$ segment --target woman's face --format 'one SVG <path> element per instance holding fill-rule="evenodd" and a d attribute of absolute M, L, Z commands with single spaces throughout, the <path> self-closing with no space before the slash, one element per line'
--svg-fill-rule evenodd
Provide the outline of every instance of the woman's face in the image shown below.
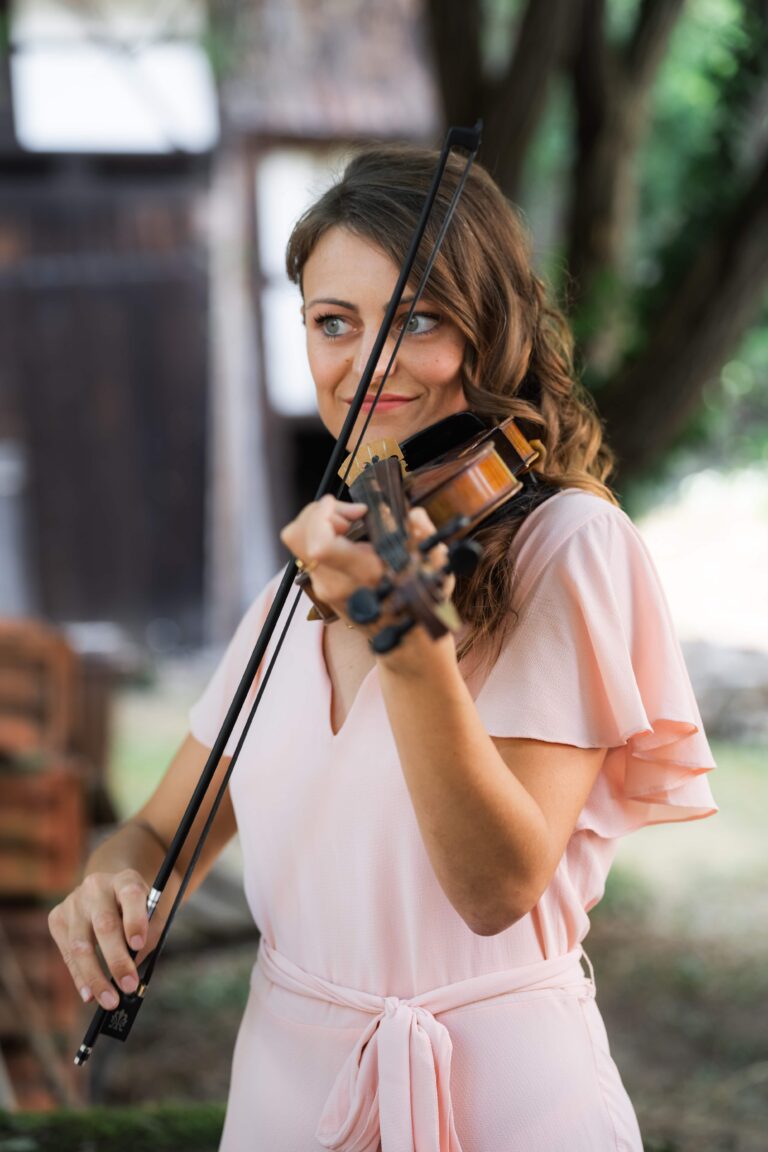
<path fill-rule="evenodd" d="M 316 388 L 319 413 L 324 424 L 335 437 L 340 432 L 396 284 L 399 270 L 387 254 L 370 242 L 339 226 L 325 231 L 303 267 L 304 314 L 309 364 Z M 443 418 L 468 408 L 459 376 L 466 341 L 452 321 L 425 295 L 419 301 L 367 430 L 366 440 L 388 437 L 400 441 Z M 412 296 L 407 288 L 372 379 L 369 395 L 372 400 L 405 319 Z M 360 428 L 370 409 L 370 400 L 363 406 L 354 431 Z"/>

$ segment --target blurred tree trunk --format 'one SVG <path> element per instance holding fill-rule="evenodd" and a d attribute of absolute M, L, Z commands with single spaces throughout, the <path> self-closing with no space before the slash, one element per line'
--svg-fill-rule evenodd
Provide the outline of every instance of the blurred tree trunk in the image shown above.
<path fill-rule="evenodd" d="M 589 375 L 601 384 L 599 400 L 624 478 L 648 467 L 682 432 L 707 382 L 713 378 L 739 341 L 761 304 L 760 288 L 768 282 L 768 143 L 760 133 L 759 145 L 767 154 L 750 183 L 741 173 L 731 150 L 718 171 L 718 182 L 742 189 L 741 197 L 720 198 L 709 220 L 698 222 L 697 244 L 683 274 L 667 278 L 655 298 L 656 327 L 649 325 L 645 345 L 624 363 L 625 327 L 632 291 L 625 266 L 628 241 L 636 220 L 637 157 L 648 126 L 650 95 L 685 0 L 641 0 L 632 30 L 621 47 L 608 41 L 604 0 L 527 0 L 513 34 L 516 38 L 505 75 L 491 81 L 484 76 L 482 49 L 482 0 L 428 0 L 428 15 L 446 115 L 451 123 L 472 123 L 481 115 L 486 123 L 482 157 L 509 196 L 516 198 L 528 149 L 545 108 L 551 80 L 560 72 L 570 77 L 574 101 L 573 164 L 566 238 L 569 308 Z M 767 8 L 762 0 L 751 0 L 752 36 L 745 51 L 749 68 L 754 66 L 753 94 L 764 97 Z"/>
<path fill-rule="evenodd" d="M 621 456 L 622 474 L 631 475 L 645 470 L 674 432 L 683 428 L 700 401 L 702 386 L 712 378 L 755 316 L 762 299 L 755 286 L 768 282 L 768 154 L 749 187 L 719 231 L 705 242 L 670 297 L 638 358 L 624 366 L 612 380 L 599 407 Z"/>
<path fill-rule="evenodd" d="M 10 0 L 0 0 L 0 154 L 6 155 L 17 150 L 16 146 L 13 119 L 10 68 Z"/>
<path fill-rule="evenodd" d="M 512 200 L 517 197 L 526 154 L 545 108 L 550 84 L 572 32 L 574 18 L 582 0 L 537 0 L 528 4 L 522 16 L 510 63 L 503 75 L 491 80 L 484 75 L 481 45 L 481 0 L 428 0 L 429 21 L 446 118 L 450 124 L 470 125 L 483 118 L 483 161 Z"/>
<path fill-rule="evenodd" d="M 572 288 L 570 306 L 575 315 L 586 313 L 589 322 L 597 312 L 601 323 L 583 323 L 582 354 L 598 374 L 607 375 L 616 368 L 622 342 L 626 243 L 636 212 L 635 160 L 647 128 L 650 93 L 673 27 L 681 13 L 684 0 L 643 0 L 631 38 L 621 51 L 609 44 L 605 31 L 605 0 L 582 0 L 581 16 L 573 42 L 571 68 L 576 118 L 576 143 L 568 227 L 568 267 Z"/>

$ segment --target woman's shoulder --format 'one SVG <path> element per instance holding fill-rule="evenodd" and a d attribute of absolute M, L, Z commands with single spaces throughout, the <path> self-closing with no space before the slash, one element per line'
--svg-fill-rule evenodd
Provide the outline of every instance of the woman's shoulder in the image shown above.
<path fill-rule="evenodd" d="M 525 519 L 518 530 L 513 545 L 513 559 L 517 572 L 517 602 L 522 601 L 532 585 L 557 555 L 565 555 L 570 541 L 572 548 L 584 547 L 598 553 L 608 551 L 617 534 L 639 541 L 638 533 L 628 516 L 619 506 L 598 495 L 579 488 L 566 488 L 557 492 L 535 508 Z"/>
<path fill-rule="evenodd" d="M 516 537 L 520 542 L 526 539 L 534 532 L 541 537 L 545 535 L 561 542 L 586 523 L 599 519 L 609 522 L 628 521 L 628 517 L 618 505 L 590 491 L 575 487 L 561 489 L 538 505 L 524 520 Z"/>

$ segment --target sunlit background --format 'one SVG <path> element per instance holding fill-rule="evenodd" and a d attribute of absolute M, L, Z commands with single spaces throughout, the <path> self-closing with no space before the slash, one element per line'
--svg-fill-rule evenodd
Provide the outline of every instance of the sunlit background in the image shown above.
<path fill-rule="evenodd" d="M 72 885 L 87 845 L 146 798 L 185 733 L 187 713 L 244 610 L 282 561 L 276 530 L 315 488 L 330 444 L 315 415 L 296 288 L 285 277 L 284 248 L 293 223 L 362 142 L 385 139 L 439 144 L 445 122 L 486 122 L 482 159 L 526 215 L 538 266 L 574 323 L 581 374 L 597 398 L 622 465 L 616 482 L 658 565 L 720 768 L 712 780 L 721 815 L 695 826 L 649 829 L 626 839 L 593 930 L 592 958 L 614 1052 L 637 1108 L 649 1149 L 764 1149 L 768 1054 L 761 1014 L 768 993 L 764 831 L 768 722 L 768 12 L 758 0 L 614 0 L 584 5 L 553 0 L 259 0 L 88 0 L 18 0 L 0 5 L 0 953 L 0 1152 L 17 1138 L 58 1141 L 53 1119 L 62 1105 L 83 1108 L 84 1132 L 101 1147 L 140 1149 L 147 1105 L 162 1105 L 157 1133 L 193 1115 L 198 1126 L 154 1147 L 215 1148 L 232 1044 L 256 943 L 238 895 L 238 849 L 233 846 L 183 917 L 145 1019 L 125 1048 L 115 1044 L 87 1074 L 72 1075 L 71 1054 L 87 1021 L 46 938 L 47 908 Z M 130 1106 L 117 1132 L 93 1105 Z M 41 1109 L 47 1120 L 24 1129 L 22 1113 Z"/>

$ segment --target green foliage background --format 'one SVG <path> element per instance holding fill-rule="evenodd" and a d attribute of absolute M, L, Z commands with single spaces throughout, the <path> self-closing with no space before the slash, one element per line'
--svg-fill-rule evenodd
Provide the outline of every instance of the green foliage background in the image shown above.
<path fill-rule="evenodd" d="M 733 205 L 768 144 L 768 39 L 764 20 L 751 0 L 689 0 L 674 32 L 654 86 L 650 130 L 638 157 L 636 226 L 628 242 L 623 290 L 627 299 L 625 354 L 631 356 L 641 346 L 668 292 L 718 219 Z M 758 320 L 724 368 L 715 367 L 704 392 L 702 406 L 683 437 L 661 467 L 664 474 L 710 465 L 727 468 L 768 462 L 768 292 Z M 539 265 L 564 302 L 568 292 L 564 260 L 564 215 L 572 161 L 573 107 L 566 81 L 560 78 L 551 93 L 548 110 L 528 160 L 522 203 L 536 242 Z M 503 65 L 504 32 L 522 6 L 515 0 L 487 0 L 489 68 Z M 611 40 L 619 48 L 636 17 L 639 0 L 608 0 L 607 13 Z M 577 335 L 586 335 L 601 319 L 600 295 L 589 313 L 575 318 Z M 599 394 L 601 381 L 586 374 L 588 383 Z M 607 299 L 618 287 L 606 282 L 602 296 Z M 756 115 L 761 93 L 764 112 Z"/>

